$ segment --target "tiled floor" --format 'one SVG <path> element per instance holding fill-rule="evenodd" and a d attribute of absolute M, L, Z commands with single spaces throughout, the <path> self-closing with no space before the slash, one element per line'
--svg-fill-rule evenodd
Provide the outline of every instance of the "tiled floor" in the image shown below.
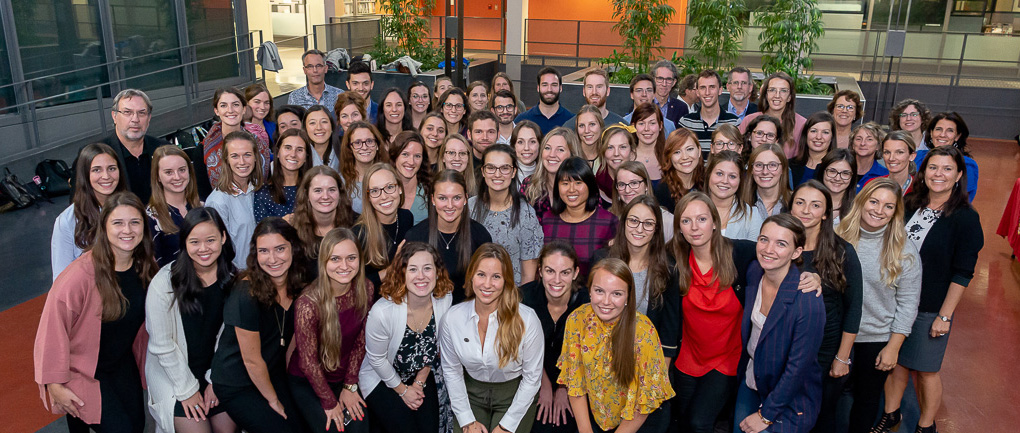
<path fill-rule="evenodd" d="M 980 213 L 985 237 L 985 246 L 980 255 L 976 274 L 957 311 L 953 337 L 944 365 L 945 399 L 936 421 L 943 433 L 981 433 L 1015 432 L 1020 418 L 1020 371 L 1017 367 L 1020 350 L 1020 264 L 1010 258 L 1011 252 L 1006 242 L 994 233 L 1014 181 L 1020 174 L 1020 154 L 1015 143 L 1003 141 L 994 142 L 974 140 L 972 152 L 981 167 L 981 181 L 975 205 Z M 0 374 L 0 419 L 4 420 L 0 432 L 64 431 L 56 417 L 43 411 L 32 375 L 32 345 L 39 316 L 50 281 L 48 245 L 53 219 L 67 205 L 65 196 L 56 203 L 0 215 L 0 261 L 6 270 L 0 278 Z M 906 414 L 902 432 L 912 432 L 917 415 L 915 401 L 904 404 Z"/>

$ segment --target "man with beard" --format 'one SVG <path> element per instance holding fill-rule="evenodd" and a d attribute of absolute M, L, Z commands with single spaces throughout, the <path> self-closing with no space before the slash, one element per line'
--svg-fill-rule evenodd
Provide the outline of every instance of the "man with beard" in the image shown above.
<path fill-rule="evenodd" d="M 127 187 L 141 199 L 143 203 L 148 203 L 151 193 L 151 159 L 156 148 L 169 143 L 161 139 L 147 135 L 152 113 L 151 99 L 142 91 L 134 89 L 124 89 L 114 99 L 111 113 L 116 132 L 102 141 L 115 150 L 125 173 L 120 176 L 121 181 L 127 181 Z"/>
<path fill-rule="evenodd" d="M 481 158 L 482 154 L 486 149 L 497 141 L 499 120 L 497 116 L 488 111 L 481 110 L 471 113 L 468 117 L 467 121 L 468 133 L 468 138 L 471 143 L 475 160 L 475 168 L 480 170 L 481 164 Z"/>
<path fill-rule="evenodd" d="M 656 63 L 653 68 L 653 72 L 655 81 L 656 95 L 654 101 L 659 107 L 663 115 L 664 119 L 673 122 L 678 122 L 680 118 L 689 113 L 689 107 L 687 103 L 681 101 L 672 95 L 672 91 L 676 85 L 679 73 L 678 69 L 671 61 L 663 59 Z"/>
<path fill-rule="evenodd" d="M 638 74 L 631 80 L 630 87 L 630 96 L 633 102 L 634 109 L 644 103 L 654 103 L 654 97 L 656 92 L 655 82 L 652 76 L 645 74 Z M 675 130 L 676 126 L 675 122 L 663 119 L 665 135 L 667 136 Z M 630 124 L 633 116 L 633 107 L 632 111 L 623 117 L 626 124 Z"/>
<path fill-rule="evenodd" d="M 754 83 L 750 72 L 747 68 L 738 66 L 731 69 L 726 87 L 730 94 L 727 106 L 727 112 L 738 116 L 738 123 L 743 121 L 744 117 L 748 114 L 758 112 L 758 107 L 756 103 L 751 101 L 754 91 Z"/>
<path fill-rule="evenodd" d="M 509 145 L 512 132 L 516 125 L 514 120 L 517 115 L 517 99 L 515 95 L 508 90 L 498 90 L 493 96 L 490 106 L 490 110 L 496 117 L 498 121 L 498 136 L 495 142 Z"/>
<path fill-rule="evenodd" d="M 721 93 L 721 78 L 714 69 L 706 69 L 699 74 L 697 82 L 697 90 L 701 106 L 699 111 L 688 114 L 681 118 L 677 125 L 690 130 L 695 133 L 703 152 L 707 153 L 710 149 L 712 132 L 721 124 L 730 124 L 735 126 L 739 125 L 739 118 L 734 114 L 721 111 L 718 98 Z"/>
<path fill-rule="evenodd" d="M 370 66 L 366 63 L 362 62 L 353 62 L 350 67 L 346 84 L 349 90 L 359 94 L 366 102 L 366 106 L 363 107 L 368 116 L 369 120 L 373 125 L 376 124 L 378 111 L 378 104 L 371 99 L 371 91 L 375 88 Z"/>
<path fill-rule="evenodd" d="M 588 105 L 593 105 L 599 108 L 606 126 L 618 123 L 624 123 L 624 118 L 606 109 L 606 104 L 610 91 L 610 87 L 608 83 L 608 75 L 606 71 L 602 69 L 594 69 L 587 72 L 583 79 L 583 94 Z M 565 126 L 573 130 L 576 124 L 576 115 L 565 123 Z"/>
<path fill-rule="evenodd" d="M 555 128 L 563 125 L 574 115 L 559 104 L 559 98 L 562 82 L 562 76 L 555 68 L 545 67 L 539 71 L 537 78 L 538 84 L 537 88 L 540 98 L 540 103 L 517 117 L 514 122 L 520 122 L 524 120 L 531 120 L 539 126 L 544 135 Z"/>
<path fill-rule="evenodd" d="M 291 92 L 288 97 L 288 105 L 297 105 L 307 109 L 314 105 L 322 105 L 332 114 L 338 96 L 343 90 L 325 83 L 324 78 L 328 69 L 324 59 L 325 54 L 318 50 L 313 49 L 305 52 L 302 56 L 303 71 L 306 78 L 306 85 Z"/>

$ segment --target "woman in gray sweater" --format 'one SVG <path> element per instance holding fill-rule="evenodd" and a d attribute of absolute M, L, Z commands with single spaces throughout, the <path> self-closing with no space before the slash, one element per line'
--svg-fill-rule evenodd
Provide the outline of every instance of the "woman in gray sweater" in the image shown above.
<path fill-rule="evenodd" d="M 852 370 L 853 402 L 848 433 L 866 432 L 873 427 L 879 411 L 881 394 L 885 380 L 891 370 L 896 366 L 901 345 L 910 333 L 916 315 L 920 297 L 921 277 L 921 262 L 916 248 L 906 240 L 906 232 L 902 223 L 904 208 L 900 186 L 887 178 L 877 178 L 866 185 L 856 197 L 849 213 L 842 220 L 836 233 L 855 247 L 861 264 L 863 280 L 863 299 L 861 324 L 854 344 L 856 367 Z"/>

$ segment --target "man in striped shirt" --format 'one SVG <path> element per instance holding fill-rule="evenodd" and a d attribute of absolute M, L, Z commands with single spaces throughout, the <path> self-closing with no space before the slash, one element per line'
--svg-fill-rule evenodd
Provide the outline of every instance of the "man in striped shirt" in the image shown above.
<path fill-rule="evenodd" d="M 679 120 L 678 127 L 686 128 L 695 133 L 704 153 L 710 151 L 712 132 L 721 124 L 728 123 L 737 126 L 739 119 L 737 115 L 721 110 L 719 103 L 719 97 L 721 93 L 721 78 L 715 70 L 707 69 L 699 74 L 697 82 L 697 92 L 701 105 L 700 110 L 686 115 Z"/>

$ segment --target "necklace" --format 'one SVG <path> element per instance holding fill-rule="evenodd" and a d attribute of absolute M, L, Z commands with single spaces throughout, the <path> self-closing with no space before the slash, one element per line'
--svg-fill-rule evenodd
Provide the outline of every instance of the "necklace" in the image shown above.
<path fill-rule="evenodd" d="M 399 209 L 398 211 L 393 224 L 394 226 L 394 230 L 391 241 L 392 245 L 396 245 L 397 243 L 397 235 L 399 231 Z"/>
<path fill-rule="evenodd" d="M 432 310 L 430 302 L 429 308 L 424 308 L 421 310 L 429 310 L 428 314 L 420 321 L 419 325 L 411 328 L 412 331 L 416 333 L 420 333 L 424 331 L 424 327 L 428 324 L 428 321 L 430 321 L 432 316 Z M 409 310 L 409 318 L 414 311 Z M 410 322 L 409 323 L 410 326 L 414 326 Z M 417 329 L 421 329 L 420 331 Z"/>
<path fill-rule="evenodd" d="M 273 312 L 274 319 L 275 319 L 281 335 L 280 338 L 280 344 L 282 348 L 286 346 L 285 342 L 284 333 L 286 323 L 285 320 L 286 311 L 285 310 L 282 319 L 277 317 L 275 309 Z"/>
<path fill-rule="evenodd" d="M 445 244 L 446 251 L 447 250 L 449 250 L 451 244 L 458 234 L 455 232 L 448 242 L 446 239 L 445 234 L 440 231 L 441 232 L 438 232 L 442 239 Z"/>

